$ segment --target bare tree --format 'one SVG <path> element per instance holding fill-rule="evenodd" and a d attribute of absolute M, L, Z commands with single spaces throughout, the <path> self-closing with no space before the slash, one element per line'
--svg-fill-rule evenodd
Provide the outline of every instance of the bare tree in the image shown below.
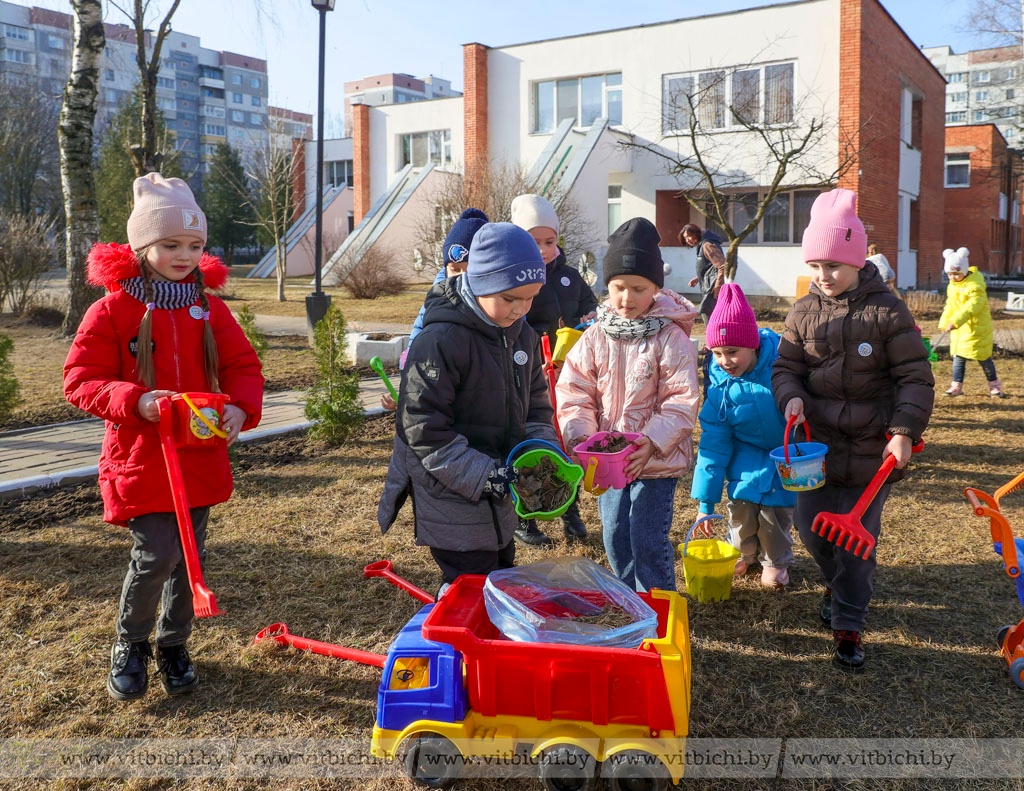
<path fill-rule="evenodd" d="M 59 118 L 58 134 L 61 168 L 61 181 L 64 199 L 67 275 L 69 298 L 68 309 L 62 329 L 67 336 L 76 331 L 87 308 L 100 295 L 100 290 L 87 284 L 85 270 L 87 254 L 99 237 L 99 221 L 93 175 L 93 131 L 97 107 L 100 66 L 105 40 L 100 0 L 72 0 L 74 16 L 74 48 L 70 73 Z"/>
<path fill-rule="evenodd" d="M 298 162 L 290 146 L 275 145 L 272 135 L 266 146 L 254 155 L 247 176 L 255 188 L 257 195 L 250 203 L 254 218 L 250 223 L 256 228 L 259 241 L 275 249 L 278 301 L 285 301 L 285 280 L 287 272 L 287 254 L 285 238 L 288 230 L 292 223 L 295 198 L 294 186 L 297 175 Z"/>
<path fill-rule="evenodd" d="M 51 99 L 40 91 L 36 80 L 20 75 L 2 74 L 0 78 L 0 207 L 10 213 L 31 214 L 39 210 L 52 217 L 58 207 L 50 204 L 50 197 L 40 188 L 51 179 L 55 180 L 57 171 L 53 147 L 40 144 L 46 141 L 54 142 L 54 131 L 57 125 L 59 108 Z"/>
<path fill-rule="evenodd" d="M 834 185 L 856 160 L 856 150 L 850 137 L 821 108 L 811 109 L 812 96 L 801 106 L 793 102 L 794 91 L 780 78 L 775 95 L 756 86 L 744 88 L 741 76 L 736 78 L 727 92 L 726 79 L 734 75 L 747 75 L 758 71 L 756 64 L 729 70 L 712 68 L 695 76 L 681 78 L 664 98 L 662 123 L 665 136 L 658 142 L 632 135 L 619 146 L 652 155 L 681 183 L 680 197 L 722 231 L 728 243 L 726 254 L 726 275 L 735 276 L 739 246 L 758 226 L 779 194 L 797 187 L 814 189 Z M 725 128 L 726 119 L 731 119 L 732 130 L 744 135 L 744 144 L 757 148 L 757 155 L 739 163 L 736 134 L 712 134 Z M 824 165 L 820 150 L 839 135 L 839 160 L 829 158 L 830 165 Z M 756 190 L 756 201 L 751 200 L 751 190 Z M 745 211 L 732 211 L 739 204 Z"/>
<path fill-rule="evenodd" d="M 519 195 L 527 193 L 543 194 L 553 205 L 560 222 L 560 243 L 568 261 L 574 261 L 583 251 L 592 247 L 598 240 L 592 223 L 586 218 L 571 191 L 567 193 L 561 190 L 546 193 L 540 185 L 530 181 L 526 168 L 520 163 L 512 164 L 502 163 L 491 167 L 470 187 L 460 174 L 451 174 L 450 178 L 438 180 L 429 200 L 435 207 L 434 213 L 417 224 L 415 235 L 420 256 L 432 260 L 435 270 L 441 266 L 441 248 L 447 232 L 463 210 L 471 206 L 483 210 L 491 222 L 511 221 L 511 201 Z"/>
<path fill-rule="evenodd" d="M 1022 43 L 1022 16 L 1024 16 L 1024 8 L 1019 0 L 974 0 L 962 21 L 963 26 L 966 31 L 985 38 L 990 45 L 1000 46 Z"/>

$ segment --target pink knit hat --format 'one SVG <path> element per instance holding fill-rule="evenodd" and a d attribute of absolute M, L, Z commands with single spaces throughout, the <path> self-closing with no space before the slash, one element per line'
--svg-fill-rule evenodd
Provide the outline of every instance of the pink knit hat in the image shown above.
<path fill-rule="evenodd" d="M 708 348 L 731 347 L 757 349 L 761 343 L 754 313 L 739 285 L 728 281 L 721 287 L 717 303 L 707 323 L 705 344 Z"/>
<path fill-rule="evenodd" d="M 828 261 L 863 268 L 866 260 L 867 238 L 863 224 L 856 214 L 857 194 L 848 189 L 836 189 L 817 196 L 810 212 L 810 221 L 803 235 L 802 249 L 805 262 Z"/>
<path fill-rule="evenodd" d="M 150 173 L 135 180 L 133 188 L 134 205 L 127 224 L 128 241 L 132 249 L 137 251 L 163 239 L 179 236 L 195 237 L 205 244 L 207 239 L 207 222 L 204 214 L 197 204 L 192 192 L 186 183 L 178 178 L 165 178 L 158 173 Z"/>

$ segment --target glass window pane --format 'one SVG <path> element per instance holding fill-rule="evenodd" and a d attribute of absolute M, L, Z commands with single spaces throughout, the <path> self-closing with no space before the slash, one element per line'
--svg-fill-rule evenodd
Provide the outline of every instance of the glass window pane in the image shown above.
<path fill-rule="evenodd" d="M 821 191 L 798 191 L 794 193 L 793 204 L 793 243 L 801 243 L 804 231 L 809 224 L 811 207 Z"/>
<path fill-rule="evenodd" d="M 607 117 L 610 125 L 622 125 L 622 92 L 621 88 L 613 88 L 606 91 L 607 103 Z"/>
<path fill-rule="evenodd" d="M 575 79 L 559 80 L 557 84 L 557 108 L 556 125 L 568 118 L 573 120 L 574 125 L 577 121 L 579 104 L 578 91 L 579 80 Z"/>
<path fill-rule="evenodd" d="M 727 236 L 724 230 L 719 224 L 714 213 L 714 204 L 710 201 L 706 201 L 704 211 L 705 219 L 705 229 L 717 234 L 722 238 L 726 240 Z"/>
<path fill-rule="evenodd" d="M 608 196 L 609 200 L 620 200 L 622 195 L 622 189 L 621 185 L 608 185 Z"/>
<path fill-rule="evenodd" d="M 689 98 L 693 90 L 693 76 L 666 78 L 663 89 L 663 129 L 665 133 L 677 131 L 689 129 L 690 108 Z"/>
<path fill-rule="evenodd" d="M 621 73 L 613 73 L 605 75 L 605 79 L 606 85 L 611 86 L 621 86 L 622 83 L 621 78 Z"/>
<path fill-rule="evenodd" d="M 591 76 L 580 79 L 581 116 L 580 121 L 582 127 L 589 127 L 602 113 L 604 76 Z"/>
<path fill-rule="evenodd" d="M 411 136 L 412 148 L 412 164 L 416 167 L 422 167 L 427 163 L 428 157 L 428 138 L 426 134 L 420 133 Z"/>
<path fill-rule="evenodd" d="M 610 234 L 622 224 L 622 207 L 620 203 L 608 203 L 608 232 Z"/>
<path fill-rule="evenodd" d="M 534 108 L 535 113 L 534 126 L 534 132 L 551 132 L 555 129 L 554 116 L 554 81 L 535 83 Z"/>
<path fill-rule="evenodd" d="M 765 66 L 765 124 L 783 124 L 793 122 L 794 74 L 794 65 L 790 63 Z"/>
<path fill-rule="evenodd" d="M 712 71 L 699 74 L 699 94 L 698 115 L 701 125 L 707 129 L 715 129 L 725 127 L 725 74 L 721 71 Z"/>
<path fill-rule="evenodd" d="M 760 75 L 760 69 L 751 69 L 734 72 L 732 76 L 732 86 L 731 108 L 734 116 L 746 124 L 757 124 L 760 120 L 760 93 L 759 89 Z"/>
<path fill-rule="evenodd" d="M 789 194 L 778 195 L 770 202 L 762 219 L 762 241 L 766 243 L 771 242 L 789 242 L 789 230 L 790 198 Z"/>
<path fill-rule="evenodd" d="M 743 193 L 736 195 L 732 207 L 732 224 L 734 231 L 738 232 L 745 228 L 752 218 L 756 215 L 759 195 L 755 193 Z M 755 244 L 759 243 L 757 228 L 755 228 L 744 240 L 744 244 Z"/>

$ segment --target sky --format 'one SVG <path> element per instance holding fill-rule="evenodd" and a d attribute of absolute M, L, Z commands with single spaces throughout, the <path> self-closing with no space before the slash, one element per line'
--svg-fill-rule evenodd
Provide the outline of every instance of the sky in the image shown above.
<path fill-rule="evenodd" d="M 429 4 L 420 0 L 337 0 L 335 10 L 326 14 L 325 116 L 328 136 L 340 129 L 344 82 L 382 73 L 405 73 L 420 77 L 431 75 L 450 80 L 457 91 L 462 88 L 462 44 L 476 42 L 495 47 L 563 36 L 774 4 L 780 0 L 516 0 L 512 3 L 490 0 L 446 0 Z M 319 15 L 308 0 L 182 0 L 173 20 L 174 29 L 200 37 L 203 47 L 257 56 L 268 61 L 271 104 L 315 115 L 317 104 L 317 63 Z M 956 53 L 992 45 L 972 38 L 962 30 L 973 0 L 882 0 L 882 4 L 918 46 L 951 45 Z M 15 4 L 69 11 L 69 0 L 13 0 Z M 127 22 L 109 0 L 104 3 L 107 22 Z M 152 20 L 169 5 L 168 0 L 150 0 Z M 131 5 L 130 0 L 121 0 L 117 6 Z"/>

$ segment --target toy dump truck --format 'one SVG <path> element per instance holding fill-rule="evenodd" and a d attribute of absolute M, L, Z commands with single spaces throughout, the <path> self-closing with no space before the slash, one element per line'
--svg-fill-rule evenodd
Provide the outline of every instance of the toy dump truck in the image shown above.
<path fill-rule="evenodd" d="M 447 787 L 484 760 L 533 765 L 546 789 L 593 789 L 603 777 L 611 789 L 662 789 L 681 779 L 689 717 L 691 676 L 687 605 L 676 592 L 655 591 L 640 596 L 658 613 L 657 637 L 630 649 L 510 641 L 491 624 L 483 600 L 484 576 L 468 575 L 460 577 L 437 603 L 424 606 L 393 641 L 384 663 L 371 751 L 378 758 L 399 760 L 412 780 L 434 788 Z"/>

